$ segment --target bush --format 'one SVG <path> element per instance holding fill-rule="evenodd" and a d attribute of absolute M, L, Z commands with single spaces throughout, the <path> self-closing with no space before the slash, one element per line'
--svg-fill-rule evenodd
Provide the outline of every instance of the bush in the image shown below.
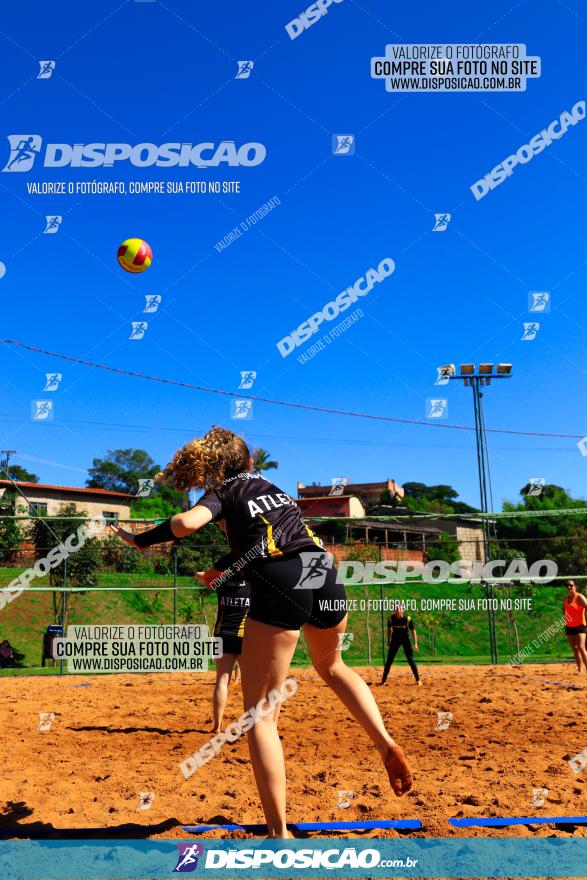
<path fill-rule="evenodd" d="M 173 574 L 173 556 L 156 556 L 153 560 L 153 568 L 155 573 L 159 575 L 169 575 Z"/>
<path fill-rule="evenodd" d="M 106 539 L 101 542 L 102 560 L 103 564 L 115 571 L 122 573 L 138 573 L 151 571 L 153 567 L 151 561 L 140 551 L 134 549 L 117 538 L 113 535 L 109 535 Z"/>

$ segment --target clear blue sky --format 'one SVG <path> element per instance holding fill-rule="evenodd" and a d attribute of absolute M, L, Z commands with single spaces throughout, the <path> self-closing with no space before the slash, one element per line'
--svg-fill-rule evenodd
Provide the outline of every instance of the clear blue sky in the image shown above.
<path fill-rule="evenodd" d="M 485 397 L 488 427 L 587 434 L 585 407 L 585 153 L 587 121 L 580 123 L 478 203 L 468 187 L 587 93 L 579 74 L 585 49 L 585 14 L 577 2 L 526 2 L 389 4 L 376 0 L 345 0 L 293 42 L 283 27 L 305 3 L 195 4 L 180 0 L 151 3 L 46 4 L 34 0 L 24 10 L 13 4 L 2 12 L 0 161 L 7 162 L 7 134 L 36 132 L 52 143 L 258 141 L 267 146 L 266 162 L 252 169 L 135 169 L 127 163 L 113 169 L 34 169 L 24 174 L 0 174 L 1 223 L 0 256 L 8 271 L 0 281 L 2 337 L 127 369 L 236 391 L 241 369 L 259 372 L 253 393 L 317 405 L 422 420 L 426 398 L 445 395 L 433 386 L 436 365 L 471 360 L 512 361 L 514 378 L 492 385 Z M 227 399 L 110 374 L 1 346 L 0 445 L 23 454 L 13 459 L 51 483 L 84 485 L 86 468 L 109 448 L 142 446 L 164 465 L 176 446 L 215 423 L 244 428 L 230 417 Z M 332 476 L 454 484 L 464 501 L 478 503 L 473 433 L 424 427 L 408 427 L 255 404 L 253 419 L 243 424 L 247 438 L 279 460 L 278 483 L 293 493 L 297 480 L 329 483 Z M 391 94 L 370 75 L 370 57 L 383 54 L 386 42 L 521 42 L 542 59 L 542 75 L 519 94 Z M 530 477 L 541 476 L 584 496 L 587 464 L 573 441 L 495 436 L 490 438 L 495 504 L 514 497 Z M 306 365 L 279 355 L 275 343 L 386 255 L 396 260 L 396 272 L 360 303 L 366 316 Z M 93 180 L 241 180 L 240 196 L 33 196 L 26 193 L 26 181 Z M 144 237 L 153 247 L 154 265 L 142 276 L 127 276 L 116 264 L 116 246 L 130 235 Z M 552 309 L 532 343 L 520 340 L 530 290 L 552 290 Z M 282 204 L 221 254 L 213 244 L 275 194 Z M 471 392 L 455 383 L 448 390 L 448 423 L 473 424 Z M 146 293 L 160 293 L 164 299 L 143 340 L 129 341 L 130 321 L 140 319 Z M 56 418 L 49 424 L 30 420 L 31 399 L 54 397 Z M 356 156 L 331 157 L 331 133 L 355 133 Z M 64 382 L 54 395 L 43 393 L 44 373 L 61 370 Z M 65 215 L 57 235 L 42 235 L 45 214 Z M 52 79 L 36 80 L 39 59 L 57 59 Z M 432 233 L 435 211 L 454 214 L 447 232 Z M 256 61 L 249 80 L 235 80 L 236 60 Z"/>

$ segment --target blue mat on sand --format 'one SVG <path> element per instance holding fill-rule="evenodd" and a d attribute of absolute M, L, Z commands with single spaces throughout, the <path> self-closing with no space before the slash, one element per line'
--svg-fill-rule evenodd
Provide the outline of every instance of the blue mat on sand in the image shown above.
<path fill-rule="evenodd" d="M 469 827 L 473 826 L 496 827 L 503 827 L 515 825 L 550 824 L 587 824 L 587 816 L 564 816 L 560 817 L 546 816 L 535 817 L 471 818 L 456 819 L 452 818 L 448 820 L 451 825 L 455 827 Z"/>

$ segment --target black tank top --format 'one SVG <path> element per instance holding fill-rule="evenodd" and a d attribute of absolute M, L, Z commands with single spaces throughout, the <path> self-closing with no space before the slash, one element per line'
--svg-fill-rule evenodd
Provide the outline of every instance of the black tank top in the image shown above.
<path fill-rule="evenodd" d="M 245 472 L 225 480 L 220 488 L 208 491 L 198 500 L 197 505 L 206 507 L 212 514 L 213 520 L 224 519 L 226 523 L 226 535 L 232 554 L 245 563 L 261 558 L 273 558 L 297 554 L 300 550 L 324 546 L 320 540 L 303 521 L 301 511 L 293 499 L 257 472 Z"/>

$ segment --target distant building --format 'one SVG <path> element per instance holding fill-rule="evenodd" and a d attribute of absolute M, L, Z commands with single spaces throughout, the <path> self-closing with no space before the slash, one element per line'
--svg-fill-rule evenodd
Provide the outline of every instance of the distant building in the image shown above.
<path fill-rule="evenodd" d="M 382 503 L 381 495 L 386 490 L 399 501 L 404 497 L 404 489 L 391 478 L 383 482 L 365 483 L 350 483 L 342 487 L 342 495 L 356 496 L 366 509 L 373 505 Z M 304 499 L 328 496 L 332 490 L 332 485 L 314 485 L 308 486 L 298 481 L 298 497 Z"/>
<path fill-rule="evenodd" d="M 396 529 L 400 529 L 407 537 L 415 529 L 419 531 L 426 529 L 430 536 L 444 534 L 454 537 L 458 544 L 461 559 L 486 562 L 483 527 L 483 520 L 474 514 L 456 514 L 449 516 L 436 517 L 428 512 L 424 518 L 418 518 L 418 512 L 401 507 L 394 507 L 386 505 L 379 505 L 370 511 L 372 515 L 389 517 Z M 429 540 L 428 558 L 434 558 L 434 543 Z M 424 536 L 422 546 L 426 548 L 426 540 Z M 388 521 L 385 526 L 389 528 Z"/>
<path fill-rule="evenodd" d="M 315 517 L 363 517 L 365 514 L 365 508 L 359 499 L 353 495 L 328 495 L 297 498 L 296 502 L 303 512 L 304 517 L 310 518 Z"/>
<path fill-rule="evenodd" d="M 370 545 L 379 547 L 382 559 L 407 559 L 424 563 L 435 558 L 435 546 L 444 534 L 456 538 L 461 559 L 486 562 L 482 519 L 474 514 L 456 514 L 446 517 L 410 510 L 404 507 L 380 503 L 381 493 L 387 489 L 394 497 L 403 497 L 403 488 L 391 480 L 381 483 L 349 484 L 342 488 L 342 494 L 329 494 L 333 487 L 298 485 L 299 497 L 296 501 L 313 531 L 320 536 L 328 549 L 335 553 L 339 559 L 344 559 L 354 547 Z"/>
<path fill-rule="evenodd" d="M 52 516 L 58 515 L 62 506 L 73 504 L 78 511 L 87 513 L 89 517 L 99 515 L 112 522 L 130 518 L 130 505 L 134 495 L 98 488 L 72 487 L 17 481 L 17 501 L 21 514 L 33 516 L 37 513 Z M 8 480 L 0 480 L 0 505 L 7 490 L 14 490 L 14 484 Z"/>

